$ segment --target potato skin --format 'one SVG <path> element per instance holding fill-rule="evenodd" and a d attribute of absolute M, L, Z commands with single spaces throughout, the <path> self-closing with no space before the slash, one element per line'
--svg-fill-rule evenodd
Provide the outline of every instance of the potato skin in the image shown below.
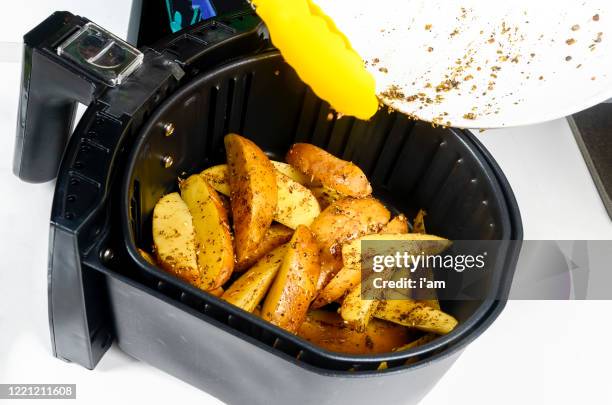
<path fill-rule="evenodd" d="M 241 261 L 247 259 L 262 241 L 272 222 L 276 208 L 277 202 L 276 170 L 266 155 L 252 141 L 235 134 L 228 134 L 224 140 L 229 171 L 230 195 L 234 225 L 237 259 Z"/>
<path fill-rule="evenodd" d="M 320 268 L 317 244 L 310 230 L 304 226 L 299 226 L 288 245 L 288 249 L 281 266 L 264 302 L 261 313 L 262 318 L 292 333 L 296 333 L 304 320 L 309 307 L 316 291 L 316 284 L 319 276 Z"/>
<path fill-rule="evenodd" d="M 251 312 L 256 308 L 265 295 L 273 281 L 280 267 L 287 252 L 287 243 L 275 249 L 263 257 L 250 269 L 246 272 L 229 287 L 222 296 L 222 299 L 246 311 Z"/>
<path fill-rule="evenodd" d="M 339 254 L 342 244 L 348 241 L 367 234 L 378 232 L 390 219 L 390 213 L 382 203 L 372 197 L 358 198 L 347 197 L 336 201 L 325 209 L 321 213 L 313 222 L 310 228 L 322 249 L 328 251 L 332 254 Z"/>
<path fill-rule="evenodd" d="M 405 345 L 411 340 L 412 334 L 408 329 L 391 323 L 377 320 L 372 320 L 364 332 L 356 332 L 345 325 L 342 319 L 337 313 L 320 310 L 308 312 L 306 319 L 298 331 L 298 336 L 330 351 L 352 354 L 366 354 L 387 353 Z"/>
<path fill-rule="evenodd" d="M 301 172 L 324 185 L 346 196 L 359 197 L 364 197 L 372 194 L 372 188 L 367 178 L 360 168 L 352 163 L 338 158 L 324 150 L 312 144 L 300 143 L 296 143 L 291 147 L 286 156 L 286 161 Z"/>
<path fill-rule="evenodd" d="M 187 282 L 197 285 L 200 277 L 200 272 L 198 268 L 194 227 L 189 209 L 178 193 L 171 193 L 162 197 L 156 204 L 153 211 L 152 227 L 153 231 L 153 239 L 157 261 L 163 269 Z"/>
<path fill-rule="evenodd" d="M 209 291 L 221 287 L 231 276 L 234 266 L 233 243 L 227 213 L 219 196 L 214 189 L 201 175 L 195 174 L 180 183 L 181 196 L 187 205 L 192 216 L 195 234 L 198 262 L 200 273 L 199 288 Z"/>
<path fill-rule="evenodd" d="M 290 240 L 294 232 L 292 229 L 280 224 L 273 223 L 266 233 L 262 241 L 251 254 L 247 259 L 237 260 L 234 271 L 241 272 L 246 270 L 253 266 L 257 261 L 276 248 L 282 245 Z"/>

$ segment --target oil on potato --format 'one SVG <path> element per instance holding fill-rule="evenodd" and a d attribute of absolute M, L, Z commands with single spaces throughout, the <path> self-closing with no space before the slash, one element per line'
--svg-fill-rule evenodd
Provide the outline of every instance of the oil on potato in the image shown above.
<path fill-rule="evenodd" d="M 286 161 L 298 170 L 321 184 L 346 196 L 357 197 L 366 197 L 372 193 L 372 188 L 367 178 L 360 168 L 351 162 L 345 161 L 334 156 L 328 152 L 314 145 L 302 143 L 295 143 L 286 155 Z"/>
<path fill-rule="evenodd" d="M 287 252 L 287 245 L 285 244 L 273 250 L 262 258 L 250 269 L 246 272 L 229 287 L 223 295 L 222 299 L 246 311 L 251 312 L 256 308 L 265 295 L 273 281 L 278 271 Z"/>
<path fill-rule="evenodd" d="M 267 295 L 262 308 L 262 318 L 292 333 L 296 333 L 304 320 L 307 312 L 316 290 L 316 285 L 320 270 L 318 247 L 310 230 L 304 226 L 299 226 L 288 245 L 288 249 L 277 275 Z"/>
<path fill-rule="evenodd" d="M 364 332 L 356 332 L 345 325 L 342 319 L 337 313 L 321 310 L 309 311 L 306 318 L 298 331 L 298 336 L 330 351 L 354 354 L 371 354 L 391 352 L 405 345 L 411 338 L 411 332 L 403 327 L 388 322 L 372 320 Z"/>
<path fill-rule="evenodd" d="M 157 261 L 163 269 L 185 281 L 197 285 L 200 275 L 197 260 L 195 233 L 191 215 L 188 207 L 178 193 L 171 193 L 162 197 L 156 204 L 153 211 L 152 225 L 153 231 L 153 239 Z"/>
<path fill-rule="evenodd" d="M 277 202 L 276 209 L 274 213 L 274 221 L 294 229 L 301 225 L 305 225 L 309 226 L 320 213 L 319 202 L 310 190 L 298 182 L 294 181 L 292 178 L 277 170 L 276 173 L 277 197 Z M 213 187 L 219 192 L 225 195 L 230 195 L 229 176 L 228 165 L 217 165 L 203 171 L 201 175 L 208 180 Z M 286 173 L 291 171 L 283 169 Z"/>
<path fill-rule="evenodd" d="M 180 183 L 181 196 L 188 207 L 191 214 L 194 227 L 197 253 L 197 260 L 200 273 L 199 287 L 205 290 L 213 290 L 219 288 L 228 280 L 232 273 L 234 265 L 233 244 L 226 211 L 217 193 L 206 181 L 202 176 L 195 174 Z"/>
<path fill-rule="evenodd" d="M 262 241 L 271 225 L 276 210 L 277 202 L 276 170 L 266 155 L 250 140 L 235 134 L 229 134 L 224 139 L 229 172 L 230 196 L 235 237 L 236 255 L 239 261 L 247 259 Z"/>
<path fill-rule="evenodd" d="M 260 259 L 274 249 L 282 245 L 290 240 L 294 232 L 292 229 L 280 224 L 273 223 L 266 233 L 263 240 L 249 256 L 248 258 L 236 262 L 234 271 L 241 272 L 246 270 L 251 267 Z"/>

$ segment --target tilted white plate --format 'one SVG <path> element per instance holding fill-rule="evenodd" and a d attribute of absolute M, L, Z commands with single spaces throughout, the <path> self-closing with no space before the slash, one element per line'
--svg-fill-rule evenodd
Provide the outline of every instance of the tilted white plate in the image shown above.
<path fill-rule="evenodd" d="M 524 125 L 556 119 L 582 110 L 612 97 L 612 0 L 467 0 L 463 1 L 441 0 L 315 0 L 347 36 L 358 53 L 363 57 L 376 80 L 378 93 L 383 102 L 392 108 L 431 122 L 457 127 L 488 128 Z"/>

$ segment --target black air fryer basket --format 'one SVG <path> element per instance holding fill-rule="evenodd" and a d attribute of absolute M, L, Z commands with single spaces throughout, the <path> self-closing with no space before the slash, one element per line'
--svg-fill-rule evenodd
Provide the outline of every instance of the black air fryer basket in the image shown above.
<path fill-rule="evenodd" d="M 125 352 L 213 394 L 228 403 L 270 403 L 365 404 L 374 401 L 415 402 L 428 392 L 468 344 L 488 327 L 503 308 L 518 255 L 518 242 L 523 238 L 520 215 L 510 187 L 492 157 L 468 131 L 432 127 L 395 112 L 381 111 L 368 123 L 348 117 L 338 118 L 325 102 L 316 97 L 269 43 L 265 28 L 251 12 L 207 21 L 143 50 L 143 64 L 121 83 L 109 83 L 84 65 L 57 54 L 57 48 L 89 21 L 64 12 L 54 14 L 25 37 L 24 70 L 14 171 L 24 180 L 38 182 L 57 178 L 50 230 L 49 315 L 55 356 L 93 369 L 113 341 Z M 293 142 L 310 142 L 359 165 L 371 180 L 375 195 L 395 210 L 411 215 L 421 208 L 427 209 L 428 231 L 455 240 L 500 240 L 510 242 L 497 254 L 494 271 L 478 293 L 482 299 L 442 302 L 443 309 L 461 321 L 455 331 L 428 344 L 406 351 L 376 355 L 347 355 L 326 351 L 193 287 L 145 262 L 137 251 L 137 246 L 151 246 L 151 212 L 160 196 L 175 189 L 178 178 L 224 161 L 223 135 L 233 131 L 254 140 L 269 156 L 280 160 Z M 69 139 L 73 113 L 77 101 L 89 106 Z M 377 370 L 382 361 L 388 362 L 386 371 Z"/>

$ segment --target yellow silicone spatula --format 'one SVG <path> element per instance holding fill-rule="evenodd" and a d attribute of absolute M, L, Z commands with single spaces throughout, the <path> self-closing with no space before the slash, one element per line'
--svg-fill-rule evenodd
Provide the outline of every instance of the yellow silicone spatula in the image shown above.
<path fill-rule="evenodd" d="M 361 119 L 368 119 L 378 110 L 375 79 L 365 68 L 364 61 L 353 49 L 349 41 L 328 16 L 315 4 L 310 0 L 253 0 L 252 2 L 258 14 L 266 24 L 270 32 L 272 43 L 278 48 L 285 59 L 296 71 L 300 78 L 311 87 L 315 94 L 330 103 L 332 107 L 341 114 L 354 116 Z"/>

